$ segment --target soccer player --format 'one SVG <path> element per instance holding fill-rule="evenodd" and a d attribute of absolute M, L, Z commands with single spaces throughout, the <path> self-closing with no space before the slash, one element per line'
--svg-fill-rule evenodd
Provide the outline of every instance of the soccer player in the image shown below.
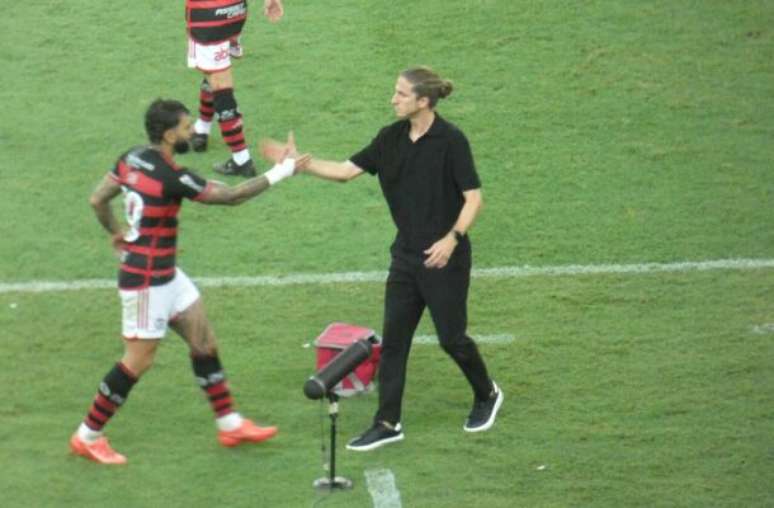
<path fill-rule="evenodd" d="M 277 427 L 259 427 L 236 411 L 218 353 L 218 345 L 197 288 L 183 271 L 176 266 L 177 216 L 184 198 L 210 205 L 238 205 L 258 195 L 295 172 L 296 164 L 302 164 L 305 158 L 293 153 L 262 175 L 245 181 L 233 187 L 214 181 L 208 181 L 186 168 L 178 166 L 173 159 L 174 154 L 187 151 L 192 133 L 192 122 L 187 109 L 179 101 L 158 99 L 146 111 L 145 125 L 150 144 L 133 148 L 123 154 L 91 195 L 90 201 L 99 222 L 111 235 L 113 244 L 120 255 L 118 282 L 122 311 L 123 357 L 105 375 L 85 418 L 71 438 L 70 445 L 72 452 L 102 464 L 124 464 L 127 458 L 112 449 L 103 432 L 105 426 L 126 400 L 132 388 L 152 364 L 157 349 L 169 326 L 182 337 L 189 347 L 193 371 L 215 414 L 218 441 L 229 448 L 244 442 L 260 442 L 275 436 Z M 121 193 L 124 199 L 126 223 L 122 225 L 112 212 L 111 201 Z"/>
<path fill-rule="evenodd" d="M 188 37 L 188 66 L 200 70 L 203 75 L 200 91 L 199 117 L 194 126 L 195 133 L 191 141 L 192 148 L 198 152 L 206 151 L 213 118 L 217 114 L 221 135 L 233 154 L 226 162 L 215 165 L 215 171 L 225 175 L 255 176 L 256 170 L 245 141 L 242 118 L 238 108 L 234 90 L 234 81 L 231 69 L 231 57 L 240 58 L 243 53 L 239 38 L 247 17 L 247 0 L 186 0 L 186 17 Z M 264 14 L 272 22 L 280 21 L 284 13 L 282 0 L 264 0 Z"/>
<path fill-rule="evenodd" d="M 403 439 L 401 412 L 407 361 L 413 336 L 425 307 L 429 308 L 441 346 L 457 364 L 473 389 L 474 403 L 463 427 L 466 432 L 485 431 L 492 426 L 503 400 L 503 393 L 491 379 L 474 341 L 466 334 L 467 318 L 467 299 L 471 267 L 471 244 L 467 234 L 482 207 L 480 184 L 467 138 L 460 129 L 440 116 L 435 109 L 437 102 L 452 92 L 452 84 L 427 67 L 418 67 L 402 71 L 397 80 L 391 102 L 399 121 L 382 128 L 370 144 L 342 163 L 313 158 L 302 170 L 325 179 L 346 182 L 366 173 L 377 175 L 397 230 L 397 236 L 391 248 L 391 263 L 386 284 L 382 349 L 379 373 L 379 405 L 372 427 L 347 445 L 349 450 L 366 451 Z M 266 139 L 261 150 L 267 158 L 278 161 L 288 146 Z"/>

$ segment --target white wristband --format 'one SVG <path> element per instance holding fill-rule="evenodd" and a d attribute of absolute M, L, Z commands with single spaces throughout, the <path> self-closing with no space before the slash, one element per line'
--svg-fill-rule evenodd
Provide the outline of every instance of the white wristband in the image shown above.
<path fill-rule="evenodd" d="M 295 160 L 291 158 L 287 158 L 280 163 L 276 164 L 269 170 L 264 173 L 264 175 L 267 179 L 270 185 L 274 185 L 280 181 L 293 175 L 295 164 Z"/>

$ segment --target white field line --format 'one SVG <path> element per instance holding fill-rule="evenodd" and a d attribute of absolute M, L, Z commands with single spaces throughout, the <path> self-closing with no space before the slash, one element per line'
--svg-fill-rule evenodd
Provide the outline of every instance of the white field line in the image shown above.
<path fill-rule="evenodd" d="M 514 342 L 515 338 L 512 334 L 493 334 L 491 335 L 474 335 L 472 337 L 476 343 L 499 344 L 506 344 Z M 438 339 L 436 335 L 416 335 L 413 340 L 413 344 L 429 345 L 438 344 Z"/>
<path fill-rule="evenodd" d="M 755 325 L 751 328 L 753 333 L 761 335 L 774 334 L 774 323 L 766 323 L 759 325 Z"/>
<path fill-rule="evenodd" d="M 620 264 L 539 266 L 509 266 L 473 269 L 472 278 L 510 279 L 537 276 L 566 276 L 604 274 L 639 274 L 659 272 L 680 272 L 718 270 L 746 270 L 774 268 L 774 259 L 727 259 L 704 261 L 688 261 L 668 263 Z M 200 287 L 232 287 L 277 286 L 316 284 L 383 282 L 387 275 L 387 271 L 370 271 L 368 272 L 306 273 L 289 274 L 284 276 L 199 277 L 194 279 Z M 20 292 L 29 293 L 115 288 L 115 279 L 83 279 L 70 281 L 33 281 L 14 283 L 0 283 L 0 293 Z"/>
<path fill-rule="evenodd" d="M 367 469 L 364 473 L 366 479 L 367 487 L 373 501 L 373 508 L 402 508 L 400 493 L 397 488 L 394 475 L 390 469 Z"/>

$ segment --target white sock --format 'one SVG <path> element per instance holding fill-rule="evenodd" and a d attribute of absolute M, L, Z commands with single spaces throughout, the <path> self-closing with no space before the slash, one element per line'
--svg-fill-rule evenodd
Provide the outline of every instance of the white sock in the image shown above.
<path fill-rule="evenodd" d="M 104 434 L 100 431 L 96 431 L 87 426 L 85 423 L 81 423 L 77 430 L 77 434 L 79 438 L 83 441 L 87 443 L 93 443 Z"/>
<path fill-rule="evenodd" d="M 244 164 L 251 159 L 248 149 L 244 149 L 240 151 L 233 153 L 232 157 L 235 162 L 239 165 Z"/>
<path fill-rule="evenodd" d="M 208 122 L 204 121 L 199 117 L 194 124 L 194 132 L 198 134 L 205 134 L 210 135 L 211 126 L 212 122 Z"/>
<path fill-rule="evenodd" d="M 228 414 L 221 417 L 216 418 L 216 424 L 219 430 L 224 431 L 232 431 L 238 428 L 242 425 L 243 419 L 240 414 L 236 412 L 233 412 Z"/>

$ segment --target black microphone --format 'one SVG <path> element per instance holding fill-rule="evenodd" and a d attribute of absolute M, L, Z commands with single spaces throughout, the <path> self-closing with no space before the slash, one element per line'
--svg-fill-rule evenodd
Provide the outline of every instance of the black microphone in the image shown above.
<path fill-rule="evenodd" d="M 315 400 L 323 397 L 342 379 L 371 355 L 372 347 L 370 340 L 362 339 L 355 342 L 344 350 L 319 371 L 308 379 L 304 385 L 304 393 L 307 398 Z"/>

